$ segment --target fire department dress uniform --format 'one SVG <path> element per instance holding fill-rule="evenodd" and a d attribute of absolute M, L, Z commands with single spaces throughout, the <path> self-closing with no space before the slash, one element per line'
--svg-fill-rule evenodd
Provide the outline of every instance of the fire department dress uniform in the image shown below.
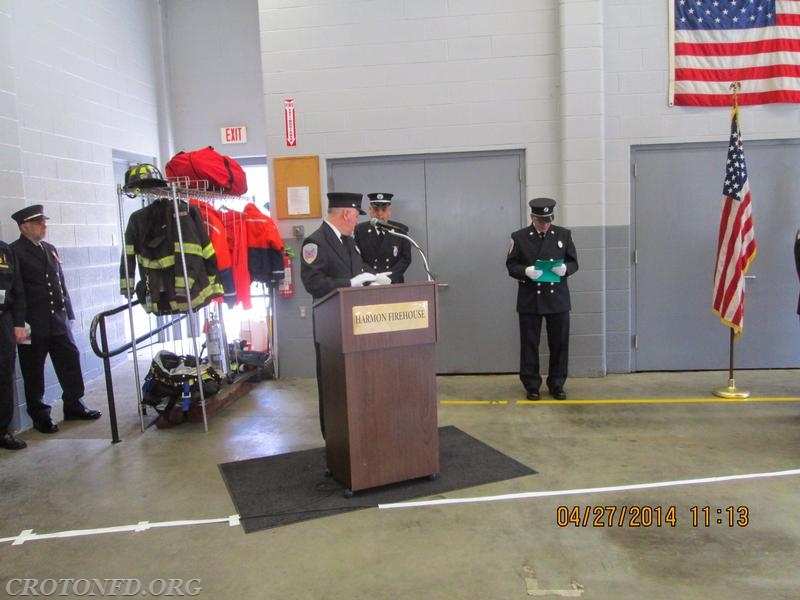
<path fill-rule="evenodd" d="M 336 289 L 350 286 L 352 278 L 364 271 L 363 262 L 352 237 L 344 235 L 340 237 L 327 222 L 323 222 L 320 227 L 311 234 L 303 241 L 301 253 L 301 279 L 305 289 L 316 301 Z M 328 193 L 329 207 L 348 207 L 357 208 L 361 214 L 365 214 L 361 207 L 362 194 L 349 193 Z M 320 425 L 324 438 L 323 392 L 319 345 L 314 334 L 314 342 L 316 358 L 316 371 L 318 386 Z"/>
<path fill-rule="evenodd" d="M 551 393 L 563 395 L 563 387 L 568 371 L 569 329 L 569 313 L 571 306 L 568 278 L 578 270 L 577 254 L 569 229 L 551 225 L 546 234 L 540 234 L 532 225 L 512 233 L 506 264 L 509 275 L 518 281 L 518 289 L 516 309 L 519 314 L 520 338 L 520 379 L 531 399 L 538 398 L 538 391 L 542 381 L 539 369 L 539 344 L 543 317 L 546 322 L 548 346 L 550 354 L 549 367 L 546 384 Z M 566 274 L 557 282 L 538 282 L 529 278 L 524 271 L 538 260 L 553 261 L 562 259 L 566 268 Z M 551 216 L 555 201 L 548 199 L 535 199 L 530 202 L 532 215 L 543 217 Z"/>
<path fill-rule="evenodd" d="M 27 411 L 39 431 L 50 434 L 58 430 L 50 418 L 51 406 L 43 402 L 45 387 L 44 367 L 46 358 L 49 354 L 62 391 L 65 419 L 95 419 L 101 416 L 99 411 L 87 409 L 81 402 L 84 392 L 84 383 L 81 368 L 79 351 L 73 339 L 69 322 L 75 318 L 70 298 L 66 286 L 59 256 L 55 247 L 45 241 L 35 244 L 22 234 L 11 246 L 17 257 L 21 270 L 26 303 L 25 319 L 31 326 L 31 344 L 19 345 L 18 350 L 25 391 Z M 13 214 L 12 218 L 20 224 L 33 218 L 44 218 L 41 205 L 33 205 Z"/>
<path fill-rule="evenodd" d="M 411 245 L 409 241 L 394 235 L 380 231 L 368 221 L 357 224 L 353 235 L 364 262 L 373 272 L 378 273 L 390 272 L 391 283 L 404 283 L 404 274 L 411 262 Z M 388 221 L 388 223 L 407 235 L 408 227 L 401 223 L 394 221 Z"/>
<path fill-rule="evenodd" d="M 354 236 L 365 265 L 374 273 L 390 273 L 389 277 L 392 283 L 404 283 L 404 274 L 411 262 L 411 245 L 409 241 L 403 238 L 378 229 L 369 222 L 362 222 L 355 227 Z M 368 196 L 371 207 L 391 206 L 393 194 L 389 193 L 370 193 Z M 386 222 L 391 225 L 401 233 L 407 235 L 410 230 L 407 226 L 397 221 L 389 220 Z"/>
<path fill-rule="evenodd" d="M 15 254 L 9 245 L 0 241 L 0 446 L 9 449 L 21 449 L 26 446 L 25 442 L 15 437 L 9 431 L 14 409 L 14 377 L 16 354 L 16 343 L 14 327 L 24 327 L 25 301 L 20 270 Z"/>

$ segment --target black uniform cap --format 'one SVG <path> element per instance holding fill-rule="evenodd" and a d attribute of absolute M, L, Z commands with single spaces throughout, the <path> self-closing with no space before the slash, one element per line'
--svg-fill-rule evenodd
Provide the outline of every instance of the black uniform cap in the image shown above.
<path fill-rule="evenodd" d="M 543 198 L 534 198 L 529 203 L 531 213 L 535 218 L 548 220 L 552 221 L 554 210 L 556 203 L 553 199 L 541 197 Z"/>
<path fill-rule="evenodd" d="M 391 205 L 393 196 L 393 194 L 389 193 L 369 193 L 368 195 L 369 201 L 371 205 Z"/>
<path fill-rule="evenodd" d="M 50 219 L 44 213 L 43 205 L 38 204 L 26 207 L 12 214 L 11 218 L 16 221 L 18 225 L 20 225 L 28 221 L 40 219 Z"/>
<path fill-rule="evenodd" d="M 360 207 L 364 195 L 358 193 L 336 192 L 327 193 L 329 208 L 356 208 L 362 216 L 367 213 Z"/>

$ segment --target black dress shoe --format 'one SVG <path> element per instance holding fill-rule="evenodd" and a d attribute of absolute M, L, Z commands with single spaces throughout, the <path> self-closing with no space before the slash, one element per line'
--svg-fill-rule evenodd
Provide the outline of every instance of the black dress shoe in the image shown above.
<path fill-rule="evenodd" d="M 0 447 L 11 450 L 19 450 L 24 448 L 27 446 L 26 442 L 18 438 L 9 432 L 4 434 L 0 435 Z"/>
<path fill-rule="evenodd" d="M 538 400 L 540 399 L 540 395 L 538 391 L 528 391 L 526 396 L 528 400 Z"/>
<path fill-rule="evenodd" d="M 101 417 L 102 413 L 99 411 L 82 407 L 83 409 L 65 412 L 64 417 L 64 421 L 77 420 L 95 420 Z"/>
<path fill-rule="evenodd" d="M 554 399 L 559 400 L 564 400 L 568 397 L 562 387 L 558 387 L 550 390 L 551 395 Z"/>
<path fill-rule="evenodd" d="M 51 421 L 53 420 L 49 419 L 34 422 L 34 428 L 40 432 L 46 434 L 50 434 L 58 432 L 58 426 Z"/>

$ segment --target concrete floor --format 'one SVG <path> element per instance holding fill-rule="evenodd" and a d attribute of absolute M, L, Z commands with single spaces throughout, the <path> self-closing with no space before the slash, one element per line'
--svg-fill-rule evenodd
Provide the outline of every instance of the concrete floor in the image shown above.
<path fill-rule="evenodd" d="M 629 485 L 624 489 L 403 509 L 369 509 L 249 534 L 226 521 L 235 511 L 217 467 L 219 463 L 320 446 L 314 379 L 267 381 L 209 420 L 208 434 L 200 424 L 184 424 L 171 430 L 139 429 L 128 364 L 114 371 L 122 443 L 111 445 L 103 380 L 92 382 L 87 403 L 106 412 L 100 422 L 64 422 L 58 435 L 23 432 L 28 448 L 20 452 L 0 451 L 3 509 L 0 524 L 0 596 L 21 591 L 17 579 L 139 579 L 145 592 L 152 580 L 201 580 L 181 589 L 209 598 L 341 599 L 488 599 L 579 597 L 590 599 L 775 599 L 800 597 L 800 528 L 797 474 L 649 488 L 635 486 L 656 482 L 785 471 L 800 468 L 800 370 L 738 371 L 736 385 L 753 393 L 749 401 L 718 403 L 709 391 L 727 385 L 727 372 L 633 374 L 568 380 L 569 401 L 524 404 L 517 376 L 439 377 L 439 425 L 453 425 L 538 471 L 535 475 L 446 494 L 447 499 Z M 621 507 L 675 507 L 676 526 L 632 527 L 629 518 L 610 527 L 558 526 L 559 507 L 616 507 L 618 520 Z M 747 526 L 717 525 L 717 508 L 748 507 Z M 218 518 L 218 523 L 180 523 L 138 531 L 103 532 L 102 528 Z M 77 537 L 29 539 L 18 544 L 24 529 L 39 534 L 84 530 Z M 692 525 L 691 507 L 710 507 L 710 527 Z M 73 598 L 86 588 L 59 581 Z"/>

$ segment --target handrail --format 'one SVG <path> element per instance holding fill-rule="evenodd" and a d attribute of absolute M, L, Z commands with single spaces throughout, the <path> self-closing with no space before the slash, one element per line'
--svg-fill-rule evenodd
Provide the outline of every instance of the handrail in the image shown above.
<path fill-rule="evenodd" d="M 92 320 L 89 336 L 90 344 L 95 355 L 103 359 L 104 370 L 109 410 L 109 417 L 111 425 L 112 443 L 117 443 L 121 441 L 119 437 L 113 388 L 113 383 L 111 375 L 110 358 L 119 355 L 134 347 L 134 342 L 129 342 L 113 350 L 109 350 L 106 329 L 106 318 L 119 313 L 140 304 L 138 300 L 133 300 L 120 306 L 97 314 Z M 188 314 L 183 313 L 172 319 L 167 323 L 149 331 L 134 340 L 137 344 L 153 336 L 170 327 L 188 316 Z M 96 338 L 98 326 L 100 331 L 101 345 L 99 347 Z"/>
<path fill-rule="evenodd" d="M 93 319 L 90 328 L 90 344 L 96 356 L 103 358 L 110 358 L 119 355 L 133 347 L 133 341 L 113 350 L 102 350 L 97 344 L 96 335 L 96 329 L 100 324 L 101 334 L 101 338 L 104 328 L 105 318 L 124 311 L 130 306 L 127 303 L 113 309 L 99 313 Z M 182 313 L 167 323 L 154 329 L 149 332 L 138 337 L 135 341 L 137 344 L 170 327 L 188 316 L 186 313 Z M 135 306 L 140 304 L 138 300 L 130 302 L 131 307 Z M 103 346 L 108 346 L 105 342 Z"/>

